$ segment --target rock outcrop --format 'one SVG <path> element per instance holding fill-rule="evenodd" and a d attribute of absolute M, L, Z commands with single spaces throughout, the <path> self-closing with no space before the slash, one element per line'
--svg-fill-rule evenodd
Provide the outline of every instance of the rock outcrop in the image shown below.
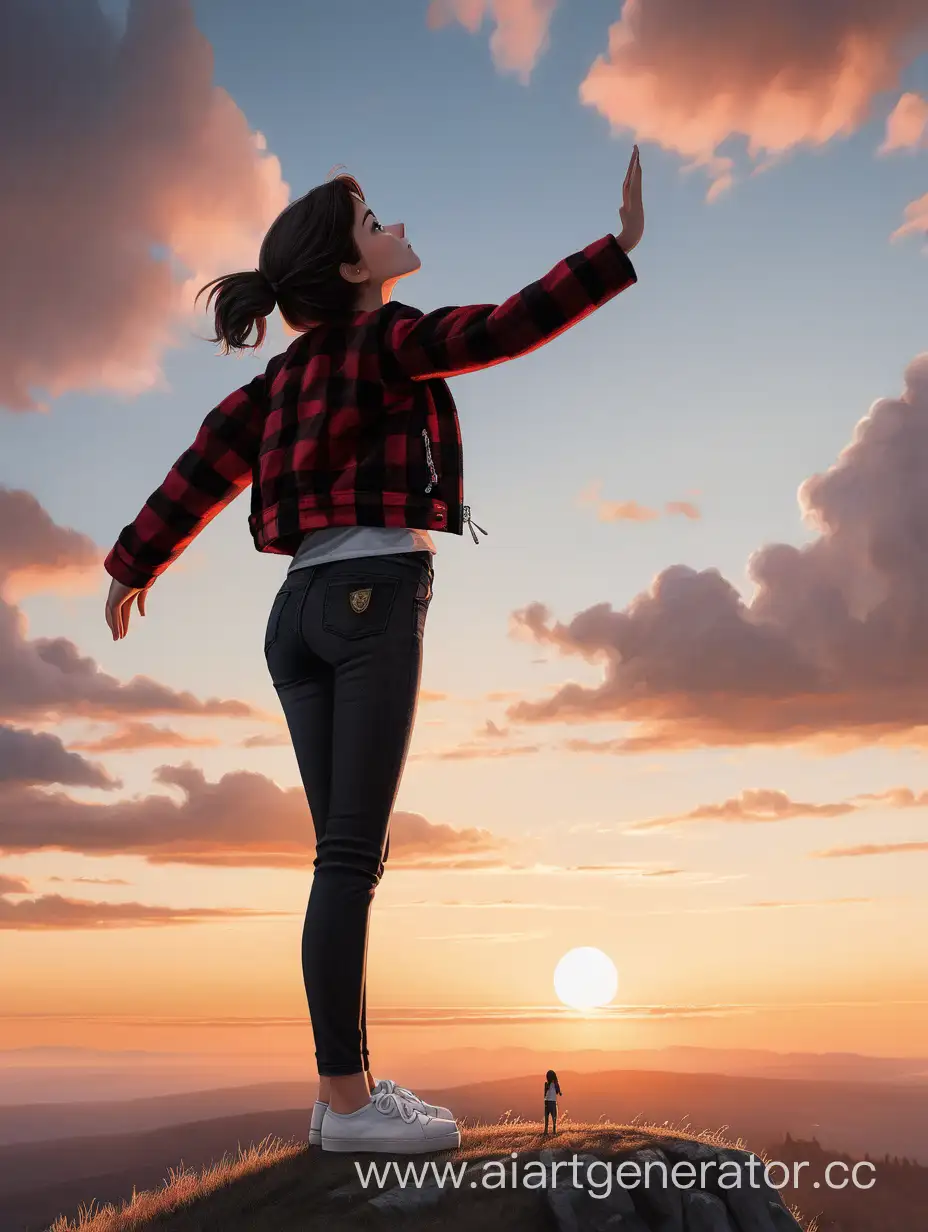
<path fill-rule="evenodd" d="M 539 1150 L 531 1187 L 540 1206 L 546 1206 L 559 1232 L 803 1232 L 777 1191 L 764 1180 L 764 1161 L 749 1151 L 717 1147 L 687 1139 L 667 1139 L 659 1146 L 602 1155 L 553 1148 Z M 463 1196 L 455 1185 L 434 1180 L 420 1186 L 394 1186 L 369 1199 L 368 1205 L 386 1215 L 427 1211 L 441 1203 L 451 1207 Z M 469 1160 L 471 1175 L 495 1162 L 508 1173 L 511 1156 Z M 454 1223 L 453 1211 L 448 1208 L 449 1223 Z M 530 1161 L 521 1159 L 522 1170 Z"/>

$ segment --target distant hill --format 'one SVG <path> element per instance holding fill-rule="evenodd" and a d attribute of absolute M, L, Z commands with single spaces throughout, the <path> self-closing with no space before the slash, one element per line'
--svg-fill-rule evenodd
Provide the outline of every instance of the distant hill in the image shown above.
<path fill-rule="evenodd" d="M 270 1135 L 302 1143 L 306 1139 L 315 1083 L 242 1088 L 130 1101 L 0 1108 L 0 1129 L 8 1144 L 0 1148 L 0 1212 L 21 1222 L 1 1225 L 0 1232 L 23 1232 L 23 1219 L 42 1220 L 94 1198 L 101 1203 L 130 1198 L 133 1189 L 158 1188 L 172 1167 L 204 1167 L 227 1152 Z M 786 1136 L 827 1143 L 834 1155 L 842 1151 L 855 1158 L 891 1156 L 928 1162 L 928 1091 L 888 1084 L 733 1078 L 725 1075 L 674 1074 L 633 1071 L 580 1074 L 562 1068 L 557 1071 L 563 1092 L 559 1127 L 565 1130 L 573 1123 L 667 1121 L 678 1129 L 719 1130 L 731 1141 L 739 1137 L 757 1150 Z M 417 1089 L 421 1095 L 449 1106 L 470 1124 L 494 1124 L 505 1117 L 535 1122 L 543 1115 L 535 1073 L 498 1081 Z M 44 1140 L 9 1142 L 18 1129 Z"/>

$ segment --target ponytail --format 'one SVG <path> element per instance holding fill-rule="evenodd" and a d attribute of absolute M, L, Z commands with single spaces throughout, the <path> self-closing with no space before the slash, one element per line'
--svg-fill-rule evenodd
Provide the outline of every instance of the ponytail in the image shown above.
<path fill-rule="evenodd" d="M 354 195 L 364 200 L 363 192 L 354 177 L 342 173 L 316 187 L 286 207 L 270 227 L 261 245 L 257 269 L 224 275 L 204 285 L 197 294 L 195 304 L 208 288 L 207 311 L 214 302 L 215 337 L 203 340 L 221 344 L 221 354 L 260 348 L 266 336 L 266 320 L 277 305 L 288 324 L 299 332 L 352 312 L 358 289 L 341 276 L 340 267 L 343 262 L 355 263 L 361 259 L 354 237 Z M 257 340 L 251 345 L 247 340 L 253 329 Z"/>
<path fill-rule="evenodd" d="M 246 340 L 254 328 L 258 335 L 251 349 L 258 349 L 263 343 L 266 333 L 266 320 L 276 305 L 276 296 L 267 279 L 257 269 L 251 272 L 241 272 L 225 275 L 203 286 L 196 299 L 209 287 L 213 287 L 207 301 L 207 309 L 216 297 L 214 316 L 216 335 L 208 341 L 221 342 L 220 353 L 227 355 L 233 350 L 244 350 L 250 348 Z"/>

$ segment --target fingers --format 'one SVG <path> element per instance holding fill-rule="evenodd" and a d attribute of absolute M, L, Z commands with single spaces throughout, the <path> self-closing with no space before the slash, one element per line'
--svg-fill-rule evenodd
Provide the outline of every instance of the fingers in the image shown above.
<path fill-rule="evenodd" d="M 630 188 L 630 196 L 636 207 L 640 208 L 642 199 L 642 173 L 640 163 L 640 156 L 636 145 L 633 157 L 635 165 Z"/>
<path fill-rule="evenodd" d="M 629 162 L 625 178 L 623 184 L 623 201 L 627 202 L 629 192 L 631 187 L 635 166 L 635 153 L 633 152 Z"/>
<path fill-rule="evenodd" d="M 623 205 L 626 209 L 630 206 L 633 196 L 640 193 L 641 172 L 639 147 L 635 143 L 623 185 Z"/>
<path fill-rule="evenodd" d="M 111 630 L 114 640 L 119 640 L 125 636 L 128 628 L 128 610 L 131 605 L 131 599 L 129 602 L 123 601 L 114 605 L 107 604 L 106 611 L 107 623 Z"/>

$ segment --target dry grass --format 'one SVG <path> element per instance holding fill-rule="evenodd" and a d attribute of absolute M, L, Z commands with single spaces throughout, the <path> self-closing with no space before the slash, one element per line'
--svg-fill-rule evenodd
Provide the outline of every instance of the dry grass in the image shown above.
<path fill-rule="evenodd" d="M 136 1192 L 119 1206 L 82 1205 L 74 1222 L 60 1215 L 46 1232 L 127 1232 L 152 1226 L 173 1232 L 220 1227 L 231 1232 L 236 1226 L 285 1232 L 291 1228 L 306 1232 L 314 1228 L 359 1228 L 383 1223 L 383 1215 L 371 1211 L 366 1202 L 337 1204 L 330 1192 L 352 1180 L 359 1186 L 353 1155 L 325 1152 L 302 1143 L 270 1136 L 197 1172 L 180 1166 L 171 1169 L 162 1189 Z M 480 1160 L 516 1152 L 522 1165 L 547 1147 L 607 1157 L 649 1146 L 660 1147 L 662 1140 L 683 1138 L 715 1147 L 751 1150 L 742 1139 L 725 1138 L 726 1125 L 716 1130 L 694 1130 L 687 1122 L 654 1124 L 634 1118 L 629 1124 L 601 1118 L 596 1122 L 573 1123 L 567 1113 L 559 1114 L 557 1135 L 542 1136 L 543 1122 L 511 1118 L 509 1109 L 495 1124 L 459 1118 L 463 1141 L 460 1150 L 425 1156 L 365 1155 L 363 1159 L 433 1161 L 438 1165 Z M 398 1227 L 411 1220 L 421 1232 L 433 1227 L 448 1232 L 471 1227 L 479 1211 L 486 1227 L 529 1228 L 528 1211 L 537 1212 L 537 1195 L 520 1188 L 475 1195 L 462 1190 L 456 1204 L 395 1219 Z M 808 1224 L 793 1206 L 791 1212 L 806 1232 L 818 1232 L 815 1220 Z M 374 1197 L 373 1191 L 359 1189 L 359 1197 Z M 754 1152 L 767 1163 L 764 1151 Z"/>

